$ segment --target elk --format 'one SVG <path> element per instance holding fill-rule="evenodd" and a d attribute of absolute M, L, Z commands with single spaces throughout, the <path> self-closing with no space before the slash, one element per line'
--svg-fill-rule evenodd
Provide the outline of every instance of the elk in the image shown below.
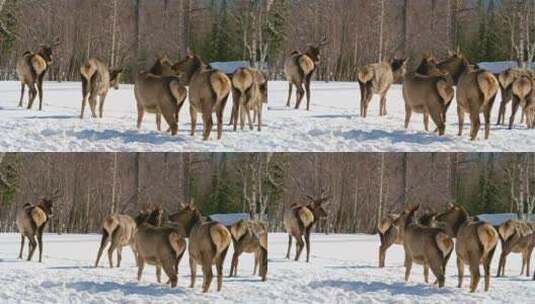
<path fill-rule="evenodd" d="M 502 247 L 502 251 L 499 262 L 497 277 L 505 276 L 505 268 L 507 256 L 511 253 L 522 253 L 522 263 L 521 276 L 524 272 L 526 268 L 526 276 L 530 276 L 530 264 L 531 256 L 535 243 L 535 238 L 533 237 L 535 234 L 535 224 L 517 220 L 509 220 L 498 227 L 498 231 L 501 241 Z"/>
<path fill-rule="evenodd" d="M 237 128 L 238 115 L 240 118 L 241 129 L 244 130 L 245 116 L 247 116 L 248 123 L 251 130 L 254 130 L 253 123 L 258 120 L 258 131 L 261 131 L 262 117 L 262 112 L 263 104 L 267 102 L 267 79 L 263 73 L 258 70 L 250 68 L 239 68 L 234 73 L 232 79 L 232 87 L 233 105 L 231 119 L 231 123 L 234 127 L 235 132 Z M 254 119 L 252 121 L 250 113 L 252 110 Z"/>
<path fill-rule="evenodd" d="M 82 101 L 80 118 L 83 119 L 86 104 L 89 103 L 93 118 L 97 118 L 96 110 L 97 102 L 97 98 L 99 98 L 99 117 L 103 118 L 103 106 L 110 87 L 118 90 L 119 86 L 119 79 L 123 69 L 114 69 L 110 70 L 107 65 L 98 59 L 92 58 L 87 61 L 80 69 L 80 73 L 82 81 Z"/>
<path fill-rule="evenodd" d="M 296 102 L 295 109 L 299 109 L 303 98 L 306 92 L 307 104 L 306 110 L 310 112 L 310 101 L 311 95 L 310 90 L 311 80 L 321 61 L 321 55 L 320 55 L 322 47 L 328 44 L 328 40 L 325 35 L 318 43 L 309 45 L 306 48 L 304 52 L 293 51 L 285 61 L 285 72 L 286 78 L 289 83 L 289 90 L 287 103 L 287 107 L 290 107 L 290 105 L 293 88 L 294 85 L 297 89 L 296 96 Z"/>
<path fill-rule="evenodd" d="M 137 227 L 134 237 L 134 241 L 137 252 L 137 262 L 138 270 L 137 279 L 141 281 L 141 278 L 145 263 L 156 266 L 157 283 L 161 283 L 161 271 L 162 267 L 167 276 L 172 287 L 176 287 L 178 278 L 178 267 L 186 249 L 185 233 L 183 228 L 179 226 L 165 225 L 161 226 L 161 208 L 156 208 L 152 210 L 142 210 L 135 219 Z"/>
<path fill-rule="evenodd" d="M 405 103 L 405 109 L 406 113 L 405 120 L 405 128 L 408 128 L 411 118 L 412 112 L 423 113 L 425 130 L 429 132 L 429 115 L 437 127 L 439 135 L 444 135 L 447 109 L 454 96 L 454 89 L 447 75 L 437 76 L 425 76 L 414 73 L 409 73 L 405 78 L 403 85 L 403 95 Z"/>
<path fill-rule="evenodd" d="M 239 256 L 243 253 L 255 253 L 255 260 L 254 264 L 253 275 L 256 275 L 257 270 L 259 267 L 259 275 L 264 282 L 266 280 L 268 264 L 267 255 L 268 254 L 267 247 L 268 232 L 265 223 L 257 221 L 241 220 L 230 226 L 230 230 L 234 247 L 234 253 L 232 258 L 230 274 L 228 277 L 237 276 L 238 262 Z"/>
<path fill-rule="evenodd" d="M 211 221 L 206 221 L 199 210 L 195 207 L 193 201 L 184 207 L 178 213 L 174 214 L 169 217 L 170 221 L 180 224 L 185 229 L 186 235 L 189 239 L 189 243 L 188 247 L 191 276 L 191 283 L 190 288 L 194 288 L 196 279 L 197 265 L 201 265 L 204 277 L 202 292 L 208 292 L 213 278 L 212 267 L 215 264 L 217 272 L 217 291 L 220 291 L 222 287 L 223 269 L 224 261 L 229 247 L 232 240 L 231 234 L 225 226 L 219 223 Z"/>
<path fill-rule="evenodd" d="M 524 73 L 519 75 L 513 82 L 511 86 L 512 96 L 512 111 L 509 124 L 509 129 L 512 129 L 514 127 L 515 117 L 518 110 L 519 106 L 521 106 L 523 110 L 522 121 L 526 118 L 525 120 L 528 128 L 535 128 L 534 120 L 535 100 L 534 101 L 535 95 L 535 73 L 531 73 L 527 71 Z"/>
<path fill-rule="evenodd" d="M 45 75 L 53 61 L 53 49 L 60 44 L 57 38 L 55 43 L 51 45 L 41 45 L 37 52 L 26 51 L 21 58 L 17 59 L 16 70 L 19 80 L 21 83 L 21 95 L 18 107 L 23 107 L 23 99 L 25 91 L 25 86 L 27 85 L 29 89 L 29 99 L 27 109 L 31 109 L 38 93 L 39 97 L 39 111 L 42 111 L 43 88 L 42 87 Z"/>
<path fill-rule="evenodd" d="M 505 124 L 506 107 L 513 98 L 513 84 L 522 73 L 523 71 L 518 68 L 510 68 L 500 73 L 497 78 L 499 82 L 501 94 L 501 100 L 498 118 L 497 125 L 501 125 Z"/>
<path fill-rule="evenodd" d="M 136 224 L 133 218 L 127 215 L 115 214 L 106 217 L 102 224 L 102 237 L 96 260 L 94 267 L 98 267 L 99 262 L 103 252 L 107 245 L 110 244 L 108 251 L 109 268 L 113 268 L 113 252 L 117 250 L 117 267 L 119 267 L 122 259 L 122 251 L 123 247 L 130 246 L 135 256 L 136 256 L 136 249 L 134 245 L 134 235 L 136 228 Z"/>
<path fill-rule="evenodd" d="M 318 220 L 328 217 L 324 207 L 332 197 L 322 190 L 320 197 L 315 197 L 305 194 L 306 199 L 310 202 L 304 204 L 294 203 L 287 207 L 284 213 L 284 225 L 289 236 L 288 248 L 286 258 L 290 260 L 290 254 L 292 243 L 292 237 L 296 239 L 296 248 L 295 261 L 298 261 L 306 243 L 306 249 L 307 253 L 306 262 L 309 263 L 310 249 L 310 235 L 312 229 Z M 305 240 L 303 243 L 303 237 L 304 236 Z"/>
<path fill-rule="evenodd" d="M 429 283 L 429 267 L 437 279 L 438 287 L 444 287 L 445 283 L 445 270 L 454 246 L 452 240 L 445 231 L 439 228 L 427 227 L 420 224 L 415 221 L 415 212 L 419 209 L 419 205 L 407 208 L 399 217 L 399 220 L 394 222 L 398 229 L 403 233 L 403 245 L 405 253 L 405 281 L 409 280 L 413 262 L 424 266 L 424 274 L 425 282 Z"/>
<path fill-rule="evenodd" d="M 465 264 L 469 266 L 471 276 L 470 291 L 475 292 L 478 286 L 480 278 L 480 264 L 483 264 L 485 275 L 485 291 L 488 291 L 490 287 L 490 267 L 499 237 L 498 233 L 493 226 L 485 222 L 469 217 L 468 213 L 462 206 L 454 204 L 449 204 L 447 211 L 440 214 L 435 217 L 435 224 L 444 224 L 457 240 L 455 248 L 457 257 L 458 278 L 458 287 L 462 288 Z"/>
<path fill-rule="evenodd" d="M 26 237 L 29 241 L 29 251 L 27 261 L 31 260 L 38 244 L 39 248 L 39 263 L 42 263 L 42 253 L 43 249 L 42 236 L 47 223 L 52 216 L 53 202 L 57 197 L 55 193 L 54 198 L 41 197 L 35 204 L 27 203 L 25 204 L 22 209 L 17 212 L 16 223 L 21 236 L 21 242 L 19 258 L 22 259 L 24 245 Z"/>
<path fill-rule="evenodd" d="M 380 95 L 380 106 L 379 115 L 383 116 L 387 115 L 386 104 L 386 96 L 392 84 L 399 82 L 403 79 L 406 72 L 406 65 L 408 60 L 405 58 L 391 60 L 390 62 L 384 62 L 367 65 L 358 69 L 357 72 L 357 78 L 360 87 L 361 95 L 360 115 L 365 118 L 367 118 L 368 108 L 374 94 Z"/>
<path fill-rule="evenodd" d="M 457 93 L 457 108 L 459 124 L 459 131 L 458 135 L 462 137 L 465 113 L 470 114 L 471 126 L 470 137 L 472 141 L 476 139 L 481 125 L 480 118 L 480 113 L 484 113 L 485 125 L 485 139 L 488 139 L 490 134 L 490 127 L 491 111 L 498 91 L 499 85 L 497 80 L 492 73 L 466 65 L 465 70 L 459 79 Z"/>
<path fill-rule="evenodd" d="M 222 136 L 223 124 L 223 114 L 232 86 L 231 80 L 224 72 L 212 69 L 197 56 L 193 55 L 188 55 L 187 57 L 173 66 L 173 70 L 180 75 L 181 82 L 185 85 L 189 86 L 190 111 L 192 128 L 191 129 L 191 136 L 195 136 L 195 132 L 198 112 L 202 114 L 203 122 L 203 140 L 208 140 L 212 131 L 213 121 L 212 115 L 215 111 L 217 119 L 217 139 L 220 140 Z"/>
<path fill-rule="evenodd" d="M 166 63 L 164 59 L 159 58 L 149 72 L 141 72 L 136 77 L 134 88 L 138 112 L 137 125 L 137 129 L 141 128 L 141 126 L 145 112 L 156 114 L 156 120 L 157 130 L 161 132 L 161 117 L 163 116 L 169 126 L 172 135 L 176 135 L 178 131 L 178 123 L 179 113 L 184 103 L 187 96 L 187 89 L 182 85 L 177 77 L 173 76 L 166 76 L 153 74 L 152 72 L 158 73 L 167 73 L 162 71 L 162 66 Z"/>

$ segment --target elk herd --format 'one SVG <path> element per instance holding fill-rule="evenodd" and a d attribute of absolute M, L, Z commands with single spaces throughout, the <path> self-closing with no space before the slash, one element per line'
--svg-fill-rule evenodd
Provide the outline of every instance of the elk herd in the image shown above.
<path fill-rule="evenodd" d="M 429 117 L 436 126 L 435 132 L 441 135 L 445 134 L 447 112 L 456 96 L 458 123 L 458 135 L 462 137 L 465 115 L 469 117 L 471 124 L 470 139 L 475 140 L 481 127 L 481 113 L 484 119 L 485 139 L 490 135 L 491 113 L 497 94 L 501 91 L 501 100 L 497 125 L 505 124 L 506 105 L 512 101 L 509 129 L 513 128 L 519 107 L 523 109 L 522 121 L 530 129 L 535 128 L 535 73 L 527 68 L 512 68 L 495 75 L 469 62 L 460 51 L 449 51 L 448 59 L 438 62 L 432 54 L 424 54 L 420 63 L 414 71 L 408 71 L 408 58 L 400 58 L 359 67 L 356 72 L 356 78 L 360 88 L 360 116 L 366 118 L 374 94 L 380 96 L 379 116 L 387 116 L 387 95 L 392 84 L 401 84 L 405 108 L 405 128 L 408 128 L 413 113 L 422 113 L 425 130 L 429 132 Z M 262 71 L 252 68 L 239 68 L 230 75 L 213 68 L 196 55 L 190 54 L 173 65 L 167 56 L 159 56 L 150 70 L 139 72 L 135 77 L 134 89 L 137 108 L 137 128 L 141 128 L 145 112 L 156 114 L 157 128 L 160 132 L 162 115 L 169 127 L 166 131 L 177 135 L 179 114 L 188 96 L 189 97 L 191 125 L 191 135 L 194 136 L 199 114 L 203 121 L 203 139 L 208 141 L 214 123 L 212 114 L 216 114 L 217 138 L 221 140 L 223 127 L 223 116 L 228 97 L 232 94 L 233 103 L 231 113 L 230 124 L 236 132 L 238 120 L 243 131 L 246 123 L 252 131 L 256 122 L 258 131 L 262 129 L 262 107 L 268 100 L 268 78 Z M 321 50 L 329 41 L 324 37 L 318 42 L 307 46 L 303 52 L 293 51 L 284 63 L 284 72 L 289 85 L 287 104 L 290 108 L 293 86 L 297 88 L 295 108 L 299 110 L 302 100 L 306 96 L 306 110 L 310 110 L 311 92 L 311 80 L 321 61 Z M 92 118 L 103 117 L 104 102 L 110 86 L 117 90 L 123 68 L 112 69 L 100 60 L 93 58 L 84 63 L 79 71 L 82 81 L 82 101 L 80 118 L 83 118 L 86 104 L 90 106 Z M 39 94 L 39 110 L 42 110 L 43 78 L 52 61 L 53 48 L 59 43 L 49 46 L 41 46 L 37 53 L 27 52 L 17 61 L 17 72 L 21 85 L 21 97 L 18 106 L 22 106 L 25 86 L 29 86 L 28 110 L 32 107 L 35 98 Z"/>
<path fill-rule="evenodd" d="M 451 203 L 443 213 L 424 213 L 417 217 L 416 215 L 419 205 L 408 207 L 399 214 L 389 214 L 380 221 L 377 228 L 380 236 L 379 259 L 379 268 L 385 267 L 386 252 L 393 244 L 402 245 L 405 253 L 405 281 L 409 280 L 413 262 L 423 266 L 425 282 L 429 282 L 429 268 L 435 276 L 439 287 L 443 287 L 445 282 L 445 273 L 451 254 L 455 249 L 458 278 L 458 288 L 462 288 L 465 268 L 468 267 L 470 274 L 470 292 L 476 292 L 481 276 L 479 267 L 483 266 L 484 276 L 484 290 L 488 291 L 490 287 L 491 269 L 491 264 L 497 245 L 501 242 L 501 253 L 496 277 L 505 276 L 506 257 L 511 253 L 522 253 L 522 266 L 521 275 L 530 276 L 530 261 L 532 252 L 535 245 L 535 223 L 518 220 L 509 220 L 498 226 L 494 226 L 476 217 L 471 217 L 463 206 Z"/>

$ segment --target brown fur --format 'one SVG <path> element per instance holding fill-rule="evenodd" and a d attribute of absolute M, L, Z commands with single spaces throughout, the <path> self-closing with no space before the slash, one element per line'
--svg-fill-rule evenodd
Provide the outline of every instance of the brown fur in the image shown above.
<path fill-rule="evenodd" d="M 405 77 L 403 88 L 403 95 L 405 102 L 406 115 L 405 122 L 405 128 L 408 128 L 411 118 L 412 112 L 423 113 L 424 117 L 424 126 L 426 131 L 429 131 L 429 115 L 438 128 L 439 135 L 445 135 L 445 120 L 448 107 L 453 98 L 454 92 L 453 87 L 446 76 L 424 76 L 412 73 Z"/>
<path fill-rule="evenodd" d="M 160 225 L 159 221 L 153 219 L 161 217 L 161 210 L 157 208 L 148 212 L 141 211 L 136 218 L 137 229 L 134 238 L 135 245 L 137 252 L 138 282 L 141 278 L 145 263 L 157 266 L 156 267 L 157 282 L 161 284 L 161 271 L 162 267 L 168 277 L 171 287 L 176 287 L 178 278 L 177 275 L 180 262 L 186 249 L 185 231 L 182 226 L 174 225 Z"/>
<path fill-rule="evenodd" d="M 480 113 L 484 113 L 485 125 L 485 139 L 488 139 L 490 132 L 490 125 L 491 113 L 495 98 L 498 91 L 498 82 L 492 74 L 483 70 L 476 70 L 468 67 L 459 79 L 457 94 L 457 105 L 459 124 L 459 131 L 458 135 L 462 136 L 464 124 L 464 117 L 466 112 L 470 115 L 471 127 L 470 136 L 471 140 L 476 140 L 481 124 L 480 119 Z"/>
<path fill-rule="evenodd" d="M 424 271 L 425 283 L 429 282 L 428 277 L 429 267 L 437 279 L 439 287 L 444 287 L 445 283 L 445 269 L 453 248 L 453 243 L 451 239 L 442 229 L 436 228 L 426 227 L 417 223 L 414 219 L 414 215 L 419 206 L 406 209 L 400 216 L 400 221 L 396 223 L 403 234 L 403 243 L 405 254 L 405 281 L 409 280 L 413 262 L 424 266 Z"/>
<path fill-rule="evenodd" d="M 29 251 L 27 261 L 32 259 L 35 250 L 39 245 L 39 262 L 42 262 L 42 252 L 43 248 L 42 237 L 44 229 L 48 221 L 52 215 L 52 200 L 45 198 L 41 198 L 34 204 L 26 204 L 17 213 L 16 223 L 19 231 L 21 234 L 21 244 L 19 258 L 22 259 L 25 238 L 29 238 Z"/>
<path fill-rule="evenodd" d="M 103 106 L 110 87 L 118 89 L 119 79 L 122 69 L 119 69 L 110 71 L 106 64 L 99 60 L 94 58 L 88 60 L 80 69 L 80 73 L 82 81 L 82 95 L 83 95 L 80 118 L 83 118 L 86 103 L 89 103 L 93 118 L 97 117 L 96 111 L 97 101 L 97 97 L 99 100 L 99 117 L 103 118 Z"/>
<path fill-rule="evenodd" d="M 252 131 L 253 129 L 253 123 L 258 120 L 258 131 L 261 131 L 262 117 L 262 112 L 263 104 L 267 102 L 267 80 L 264 74 L 258 70 L 250 68 L 240 68 L 234 72 L 232 79 L 232 86 L 233 106 L 230 124 L 234 126 L 234 131 L 238 130 L 237 129 L 238 115 L 240 118 L 241 129 L 243 130 L 245 125 L 245 116 L 247 116 L 249 126 Z M 250 111 L 253 111 L 253 119 L 251 119 Z"/>
<path fill-rule="evenodd" d="M 114 251 L 117 250 L 117 267 L 119 267 L 122 259 L 122 251 L 123 247 L 130 246 L 136 257 L 136 250 L 134 246 L 134 235 L 136 227 L 135 221 L 129 215 L 110 215 L 103 221 L 102 228 L 102 237 L 95 264 L 97 268 L 103 251 L 109 243 L 108 256 L 109 264 L 110 268 L 113 268 L 112 256 Z"/>
<path fill-rule="evenodd" d="M 524 70 L 517 68 L 510 68 L 498 74 L 498 79 L 500 87 L 501 95 L 501 100 L 497 125 L 501 125 L 505 124 L 506 107 L 509 102 L 513 99 L 512 85 L 515 81 L 520 75 L 524 74 Z"/>
<path fill-rule="evenodd" d="M 527 127 L 531 129 L 535 128 L 534 112 L 535 108 L 535 73 L 531 71 L 525 70 L 520 74 L 517 77 L 513 82 L 511 86 L 512 96 L 512 111 L 510 119 L 509 128 L 511 129 L 514 127 L 515 117 L 519 107 L 522 107 L 523 113 L 521 117 L 522 122 L 526 121 Z"/>
<path fill-rule="evenodd" d="M 320 52 L 322 47 L 327 44 L 327 39 L 325 36 L 320 42 L 314 45 L 309 45 L 304 52 L 292 52 L 285 62 L 285 70 L 286 78 L 289 83 L 289 91 L 287 103 L 287 107 L 290 107 L 293 85 L 297 88 L 295 109 L 299 109 L 300 105 L 305 94 L 307 99 L 307 111 L 310 111 L 310 102 L 311 94 L 310 90 L 311 82 L 314 73 L 317 69 L 321 59 L 320 56 Z"/>
<path fill-rule="evenodd" d="M 284 215 L 284 224 L 289 237 L 288 249 L 286 257 L 288 260 L 290 257 L 290 253 L 293 236 L 296 240 L 296 250 L 295 261 L 298 261 L 304 246 L 306 245 L 307 255 L 306 262 L 309 262 L 310 252 L 310 235 L 315 223 L 320 219 L 327 217 L 327 213 L 323 207 L 330 198 L 323 193 L 320 198 L 315 198 L 308 196 L 308 198 L 311 202 L 305 205 L 298 205 L 296 204 L 286 208 Z M 303 235 L 305 239 L 303 243 Z"/>
<path fill-rule="evenodd" d="M 174 65 L 173 68 L 181 77 L 181 82 L 189 87 L 190 112 L 192 128 L 191 135 L 194 136 L 196 127 L 196 123 L 198 114 L 202 114 L 203 122 L 203 140 L 208 140 L 212 131 L 213 121 L 212 115 L 215 111 L 217 118 L 217 140 L 221 139 L 223 127 L 223 115 L 227 100 L 231 90 L 232 84 L 229 78 L 221 71 L 212 69 L 207 65 L 197 56 L 188 55 L 185 59 Z"/>
<path fill-rule="evenodd" d="M 436 221 L 445 225 L 447 229 L 457 240 L 455 248 L 457 256 L 457 264 L 459 279 L 458 288 L 462 287 L 465 265 L 469 266 L 471 277 L 470 291 L 475 292 L 479 283 L 480 277 L 480 264 L 483 264 L 485 275 L 485 292 L 490 288 L 490 267 L 499 236 L 493 226 L 487 223 L 470 218 L 467 212 L 461 205 L 450 204 L 447 211 L 437 216 Z"/>
<path fill-rule="evenodd" d="M 34 53 L 30 52 L 25 52 L 24 55 L 17 60 L 16 71 L 21 84 L 21 94 L 19 102 L 19 107 L 23 107 L 23 99 L 25 91 L 25 86 L 29 86 L 29 99 L 27 108 L 31 109 L 37 95 L 39 95 L 39 111 L 42 111 L 43 91 L 42 84 L 43 86 L 43 80 L 48 69 L 52 61 L 52 47 L 47 45 L 42 45 L 38 51 Z"/>
<path fill-rule="evenodd" d="M 372 64 L 362 67 L 357 70 L 357 79 L 359 83 L 361 92 L 361 100 L 360 113 L 362 117 L 367 118 L 368 108 L 374 94 L 378 94 L 380 97 L 380 108 L 379 115 L 383 116 L 387 115 L 386 104 L 386 96 L 391 86 L 395 81 L 399 77 L 403 78 L 405 74 L 407 59 L 395 59 L 392 61 Z"/>
<path fill-rule="evenodd" d="M 505 268 L 507 256 L 511 253 L 520 253 L 522 256 L 522 264 L 521 275 L 524 274 L 524 270 L 525 268 L 525 273 L 529 278 L 531 256 L 535 245 L 535 228 L 532 224 L 517 220 L 509 220 L 499 226 L 498 231 L 500 236 L 502 247 L 502 252 L 500 257 L 497 275 L 498 277 L 505 276 Z"/>
<path fill-rule="evenodd" d="M 234 245 L 234 252 L 231 265 L 230 277 L 237 276 L 238 263 L 240 254 L 245 253 L 255 253 L 255 262 L 253 271 L 253 275 L 256 275 L 257 268 L 260 266 L 259 274 L 263 281 L 266 281 L 267 271 L 267 226 L 262 222 L 241 220 L 233 224 L 232 224 L 230 228 L 232 236 L 232 240 Z"/>

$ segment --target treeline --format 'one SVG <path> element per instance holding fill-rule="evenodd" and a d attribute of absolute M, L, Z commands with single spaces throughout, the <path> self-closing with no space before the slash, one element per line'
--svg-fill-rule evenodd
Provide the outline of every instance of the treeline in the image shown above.
<path fill-rule="evenodd" d="M 89 57 L 98 57 L 115 66 L 120 65 L 127 68 L 126 81 L 130 81 L 135 72 L 150 65 L 158 54 L 168 54 L 173 60 L 184 56 L 189 49 L 208 61 L 246 60 L 269 71 L 272 78 L 282 78 L 283 63 L 289 52 L 318 41 L 325 35 L 330 39 L 324 50 L 317 78 L 328 80 L 353 80 L 357 66 L 398 56 L 409 56 L 415 65 L 422 52 L 432 51 L 440 58 L 459 44 L 476 61 L 515 58 L 516 48 L 522 45 L 531 46 L 530 34 L 533 30 L 533 1 L 505 0 L 372 0 L 99 0 L 0 0 L 0 79 L 15 78 L 15 59 L 26 50 L 33 50 L 41 43 L 46 43 L 58 37 L 62 41 L 49 77 L 58 80 L 77 80 L 80 64 Z"/>
<path fill-rule="evenodd" d="M 387 213 L 401 210 L 408 203 L 421 203 L 424 209 L 442 210 L 449 202 L 455 201 L 463 204 L 473 214 L 501 212 L 530 213 L 535 212 L 535 154 L 510 154 L 490 153 L 468 154 L 426 153 L 334 153 L 330 154 L 314 153 L 213 153 L 82 153 L 2 153 L 0 157 L 0 231 L 15 231 L 15 213 L 26 203 L 33 201 L 40 196 L 60 190 L 60 197 L 56 203 L 50 230 L 60 232 L 97 232 L 104 216 L 114 212 L 134 214 L 142 207 L 159 205 L 171 212 L 178 210 L 181 203 L 188 203 L 192 198 L 205 214 L 245 212 L 268 221 L 272 231 L 283 231 L 283 209 L 292 203 L 306 202 L 305 195 L 320 196 L 324 189 L 332 196 L 326 208 L 330 214 L 327 220 L 319 224 L 318 230 L 328 232 L 374 232 L 378 219 Z"/>

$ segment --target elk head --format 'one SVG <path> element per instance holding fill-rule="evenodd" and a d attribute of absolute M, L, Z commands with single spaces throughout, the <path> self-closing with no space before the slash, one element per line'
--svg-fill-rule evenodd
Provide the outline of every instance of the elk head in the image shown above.
<path fill-rule="evenodd" d="M 402 82 L 406 74 L 407 70 L 407 68 L 408 58 L 395 58 L 390 62 L 394 78 L 394 82 L 398 84 Z"/>
<path fill-rule="evenodd" d="M 40 47 L 38 53 L 46 62 L 49 66 L 53 61 L 53 48 L 55 48 L 60 45 L 60 41 L 58 36 L 52 43 L 48 44 L 44 44 L 40 45 Z"/>
<path fill-rule="evenodd" d="M 48 217 L 52 217 L 53 213 L 52 211 L 53 207 L 53 202 L 52 200 L 45 197 L 42 197 L 37 201 L 36 206 L 40 207 L 47 215 Z"/>
<path fill-rule="evenodd" d="M 178 76 L 182 85 L 189 85 L 191 78 L 195 72 L 208 67 L 208 65 L 203 62 L 199 57 L 195 55 L 189 54 L 182 60 L 172 66 L 172 68 Z"/>
<path fill-rule="evenodd" d="M 415 212 L 419 209 L 420 205 L 421 204 L 417 204 L 413 206 L 407 206 L 399 216 L 394 220 L 392 224 L 403 234 L 405 230 L 405 227 L 409 225 L 410 224 L 415 222 L 414 219 Z"/>
<path fill-rule="evenodd" d="M 310 200 L 310 202 L 307 206 L 313 213 L 315 218 L 320 219 L 325 218 L 328 216 L 327 212 L 324 208 L 324 206 L 328 204 L 331 198 L 331 197 L 323 188 L 320 197 L 315 197 L 308 195 L 305 196 Z"/>
<path fill-rule="evenodd" d="M 320 54 L 321 48 L 328 44 L 328 40 L 327 36 L 323 36 L 323 38 L 316 44 L 311 44 L 307 46 L 304 53 L 312 59 L 316 65 L 320 63 L 321 61 L 321 56 Z"/>
<path fill-rule="evenodd" d="M 177 213 L 170 216 L 170 221 L 181 224 L 185 229 L 188 236 L 192 229 L 194 225 L 202 219 L 202 215 L 200 211 L 195 207 L 193 198 L 189 204 L 182 204 L 182 209 Z"/>
<path fill-rule="evenodd" d="M 122 67 L 118 69 L 114 69 L 110 71 L 110 87 L 112 87 L 116 90 L 120 89 L 119 88 L 120 78 L 120 76 L 123 71 Z"/>
<path fill-rule="evenodd" d="M 448 233 L 452 236 L 456 236 L 459 228 L 464 222 L 468 220 L 468 213 L 465 208 L 457 204 L 453 203 L 449 203 L 446 211 L 436 216 L 434 221 L 433 226 L 439 226 L 441 222 L 447 226 Z"/>

